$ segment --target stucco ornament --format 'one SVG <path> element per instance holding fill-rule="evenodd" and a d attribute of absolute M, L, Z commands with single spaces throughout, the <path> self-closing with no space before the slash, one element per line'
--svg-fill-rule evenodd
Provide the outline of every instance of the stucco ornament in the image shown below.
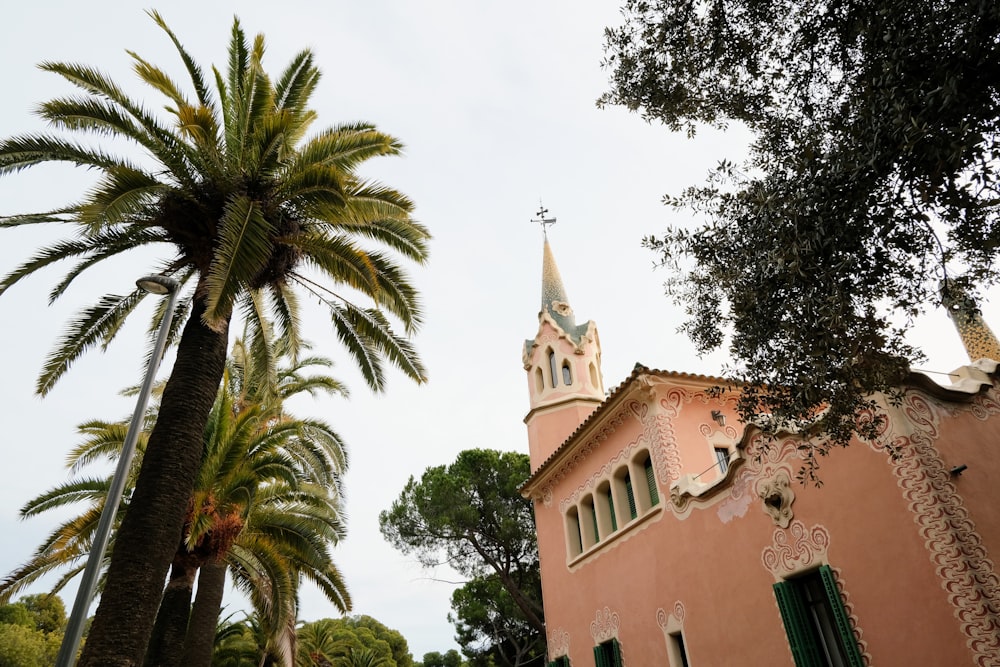
<path fill-rule="evenodd" d="M 547 644 L 549 656 L 549 660 L 555 660 L 561 656 L 565 656 L 569 654 L 570 642 L 570 636 L 568 632 L 561 627 L 555 629 L 549 633 Z"/>
<path fill-rule="evenodd" d="M 673 606 L 670 614 L 662 608 L 657 609 L 656 617 L 657 623 L 665 635 L 681 632 L 683 628 L 683 624 L 686 613 L 685 607 L 682 602 L 678 600 Z"/>
<path fill-rule="evenodd" d="M 610 611 L 609 607 L 604 607 L 603 610 L 597 610 L 595 620 L 590 626 L 590 631 L 595 644 L 600 644 L 613 638 L 617 638 L 619 629 L 620 622 L 619 613 Z"/>
<path fill-rule="evenodd" d="M 758 481 L 756 488 L 757 494 L 763 504 L 763 509 L 772 519 L 779 528 L 787 528 L 793 518 L 792 505 L 796 496 L 791 486 L 791 480 L 786 470 L 778 469 L 771 477 Z"/>
<path fill-rule="evenodd" d="M 779 529 L 774 532 L 771 545 L 765 548 L 761 553 L 762 565 L 779 581 L 799 573 L 807 571 L 827 562 L 827 552 L 830 542 L 830 534 L 824 526 L 818 525 L 808 528 L 800 521 L 793 521 L 788 533 Z"/>
<path fill-rule="evenodd" d="M 553 301 L 551 305 L 553 310 L 558 314 L 562 316 L 567 317 L 573 314 L 573 310 L 567 302 L 559 301 Z"/>

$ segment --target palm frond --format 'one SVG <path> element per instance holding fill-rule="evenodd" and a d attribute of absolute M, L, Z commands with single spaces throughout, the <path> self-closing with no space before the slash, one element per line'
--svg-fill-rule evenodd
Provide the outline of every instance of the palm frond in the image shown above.
<path fill-rule="evenodd" d="M 374 157 L 396 155 L 402 151 L 403 145 L 398 139 L 377 130 L 374 125 L 367 123 L 341 124 L 328 129 L 311 138 L 306 144 L 300 147 L 295 158 L 289 165 L 289 173 L 302 170 L 314 166 L 324 166 L 335 167 L 345 173 L 351 173 L 357 165 Z"/>
<path fill-rule="evenodd" d="M 86 257 L 71 268 L 52 289 L 49 293 L 49 304 L 54 303 L 84 271 L 110 257 L 147 245 L 168 242 L 162 230 L 136 225 L 126 227 L 109 229 L 87 239 Z M 6 282 L 1 282 L 0 293 L 6 289 Z"/>
<path fill-rule="evenodd" d="M 91 477 L 68 482 L 55 487 L 43 493 L 29 501 L 20 509 L 19 514 L 22 519 L 31 517 L 52 509 L 83 501 L 96 502 L 102 506 L 107 497 L 110 481 L 108 477 L 99 478 Z"/>
<path fill-rule="evenodd" d="M 303 50 L 294 57 L 275 84 L 275 107 L 280 110 L 289 110 L 298 111 L 304 109 L 316 86 L 320 77 L 320 72 L 313 64 L 314 58 L 311 50 Z"/>
<path fill-rule="evenodd" d="M 199 101 L 202 106 L 210 107 L 212 103 L 209 89 L 206 84 L 202 70 L 186 50 L 158 12 L 154 10 L 148 10 L 147 13 L 154 21 L 170 38 L 182 60 L 187 70 Z"/>
<path fill-rule="evenodd" d="M 0 228 L 14 227 L 27 225 L 60 223 L 65 224 L 75 224 L 75 221 L 67 216 L 76 212 L 75 206 L 47 212 L 6 216 L 0 216 Z"/>
<path fill-rule="evenodd" d="M 243 194 L 231 200 L 220 221 L 219 242 L 205 282 L 207 290 L 205 321 L 210 326 L 215 326 L 224 319 L 228 318 L 238 294 L 252 284 L 253 280 L 263 268 L 270 256 L 273 245 L 272 223 L 262 212 L 256 203 Z"/>
<path fill-rule="evenodd" d="M 127 50 L 134 62 L 133 69 L 142 81 L 167 97 L 179 108 L 191 105 L 186 97 L 175 82 L 160 68 L 149 62 L 133 51 Z"/>
<path fill-rule="evenodd" d="M 77 432 L 85 437 L 83 441 L 73 447 L 67 456 L 66 462 L 71 474 L 77 474 L 86 466 L 100 460 L 114 461 L 120 453 L 127 434 L 129 421 L 108 422 L 101 420 L 91 420 L 77 426 Z M 136 449 L 142 450 L 141 442 Z"/>
<path fill-rule="evenodd" d="M 196 180 L 188 170 L 187 147 L 178 140 L 139 104 L 130 99 L 116 84 L 96 69 L 82 65 L 53 62 L 43 62 L 38 66 L 44 70 L 58 74 L 70 82 L 94 95 L 108 99 L 127 113 L 138 125 L 138 129 L 132 124 L 123 127 L 123 134 L 144 147 L 167 167 L 175 178 L 189 186 L 195 186 Z"/>
<path fill-rule="evenodd" d="M 113 169 L 123 166 L 131 166 L 120 158 L 63 138 L 40 134 L 31 134 L 16 136 L 0 141 L 0 175 L 16 172 L 43 162 L 68 162 L 78 166 L 102 169 Z"/>
<path fill-rule="evenodd" d="M 300 327 L 298 299 L 294 291 L 288 288 L 288 284 L 284 282 L 270 283 L 265 289 L 269 296 L 269 309 L 276 338 L 281 341 L 287 356 L 294 364 L 304 344 L 300 337 Z"/>
<path fill-rule="evenodd" d="M 142 299 L 141 292 L 137 290 L 126 296 L 110 294 L 101 298 L 97 305 L 84 309 L 70 322 L 62 337 L 46 360 L 41 373 L 36 382 L 36 392 L 43 396 L 51 390 L 55 383 L 82 354 L 100 343 L 107 347 L 121 323 Z"/>
<path fill-rule="evenodd" d="M 368 308 L 360 308 L 346 302 L 342 305 L 330 308 L 330 313 L 339 337 L 346 344 L 351 337 L 359 337 L 363 340 L 366 351 L 373 353 L 380 359 L 385 358 L 410 378 L 420 383 L 426 382 L 426 372 L 412 343 L 407 339 L 394 334 L 389 323 L 379 310 Z M 382 381 L 372 387 L 381 391 Z M 371 378 L 381 378 L 380 360 L 378 374 Z"/>

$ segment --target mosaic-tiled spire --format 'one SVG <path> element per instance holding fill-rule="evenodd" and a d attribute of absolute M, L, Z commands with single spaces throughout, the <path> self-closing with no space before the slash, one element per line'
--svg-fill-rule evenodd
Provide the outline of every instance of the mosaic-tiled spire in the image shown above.
<path fill-rule="evenodd" d="M 567 295 L 547 237 L 544 242 L 543 255 L 542 286 L 542 297 L 541 310 L 548 313 L 564 332 L 573 334 L 577 328 L 573 311 L 569 304 Z"/>
<path fill-rule="evenodd" d="M 1000 342 L 978 312 L 974 303 L 969 296 L 956 287 L 953 283 L 949 282 L 942 289 L 942 302 L 956 327 L 971 361 L 987 358 L 996 361 L 1000 361 Z"/>

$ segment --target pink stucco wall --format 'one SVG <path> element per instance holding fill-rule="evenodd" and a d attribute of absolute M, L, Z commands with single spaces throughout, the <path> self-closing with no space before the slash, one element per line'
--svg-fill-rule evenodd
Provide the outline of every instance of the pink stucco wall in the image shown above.
<path fill-rule="evenodd" d="M 544 429 L 529 427 L 534 468 L 557 452 L 525 487 L 535 500 L 550 659 L 568 651 L 573 665 L 593 665 L 593 645 L 612 635 L 620 641 L 627 666 L 669 665 L 663 626 L 671 616 L 680 624 L 691 666 L 794 664 L 772 589 L 777 577 L 824 563 L 835 569 L 866 661 L 880 665 L 1000 665 L 997 638 L 973 639 L 998 619 L 985 602 L 1000 603 L 993 557 L 1000 548 L 1000 505 L 995 496 L 1000 469 L 1000 407 L 993 390 L 969 401 L 943 400 L 912 391 L 905 406 L 888 411 L 893 420 L 883 438 L 901 446 L 902 457 L 893 461 L 880 447 L 858 442 L 821 460 L 822 488 L 793 482 L 790 524 L 781 528 L 767 512 L 755 489 L 783 471 L 794 476 L 801 464 L 791 441 L 761 459 L 752 438 L 746 443 L 730 404 L 707 398 L 703 391 L 711 383 L 687 376 L 655 372 L 618 391 L 569 442 L 550 439 Z M 573 558 L 567 553 L 565 513 L 628 458 L 645 447 L 652 454 L 660 504 Z M 700 487 L 685 476 L 702 474 L 698 481 L 710 484 L 719 477 L 712 448 L 720 443 L 740 444 L 741 461 L 712 488 Z M 695 496 L 671 499 L 671 486 L 694 489 Z M 962 462 L 970 467 L 958 478 L 947 472 Z M 726 427 L 711 418 L 712 409 L 726 413 Z M 578 412 L 566 411 L 566 422 L 582 421 Z"/>

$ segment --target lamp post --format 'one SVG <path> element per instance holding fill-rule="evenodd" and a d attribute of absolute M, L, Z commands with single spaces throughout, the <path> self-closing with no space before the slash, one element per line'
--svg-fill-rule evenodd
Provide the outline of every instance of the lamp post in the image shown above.
<path fill-rule="evenodd" d="M 143 277 L 136 281 L 137 286 L 149 293 L 159 295 L 169 295 L 155 344 L 113 478 L 106 502 L 101 514 L 85 570 L 74 603 L 57 659 L 57 667 L 73 667 L 89 607 L 93 597 L 100 568 L 106 550 L 115 516 L 117 512 L 133 457 L 157 369 L 165 348 L 178 297 L 178 281 L 168 276 L 154 275 Z"/>

